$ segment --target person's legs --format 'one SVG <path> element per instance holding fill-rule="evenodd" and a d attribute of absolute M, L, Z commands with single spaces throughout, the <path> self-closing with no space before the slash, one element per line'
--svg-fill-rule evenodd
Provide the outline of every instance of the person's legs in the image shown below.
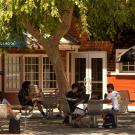
<path fill-rule="evenodd" d="M 75 126 L 79 127 L 81 118 L 83 118 L 85 115 L 85 110 L 84 110 L 80 108 L 76 108 L 74 112 L 73 111 L 73 115 L 75 115 L 75 116 L 73 120 L 73 125 L 75 125 Z"/>
<path fill-rule="evenodd" d="M 102 112 L 102 117 L 104 121 L 105 119 L 106 114 L 107 115 L 110 110 L 111 109 L 104 109 Z"/>
<path fill-rule="evenodd" d="M 64 119 L 63 124 L 69 124 L 69 115 L 66 115 Z"/>
<path fill-rule="evenodd" d="M 37 105 L 38 109 L 44 117 L 46 116 L 43 110 L 43 108 L 40 102 L 38 103 L 37 101 Z"/>
<path fill-rule="evenodd" d="M 37 105 L 38 109 L 44 117 L 46 116 L 44 112 L 42 107 L 41 102 L 32 102 L 32 101 L 31 99 L 28 103 L 27 101 L 27 106 L 33 107 L 32 108 L 32 110 L 35 105 L 36 107 Z"/>

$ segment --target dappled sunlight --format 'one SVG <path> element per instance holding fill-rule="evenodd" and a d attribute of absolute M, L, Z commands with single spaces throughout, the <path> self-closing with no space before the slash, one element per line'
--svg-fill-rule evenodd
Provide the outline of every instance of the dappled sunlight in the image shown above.
<path fill-rule="evenodd" d="M 62 123 L 63 119 L 59 117 L 60 118 L 55 117 L 55 118 L 44 119 L 40 116 L 35 115 L 30 118 L 27 119 L 27 127 L 25 131 L 24 128 L 24 120 L 22 117 L 21 122 L 21 134 L 24 135 L 98 135 L 134 135 L 135 133 L 135 128 L 134 130 L 135 124 L 135 115 L 134 113 L 130 113 L 128 114 L 120 115 L 119 118 L 119 123 L 118 128 L 112 129 L 105 129 L 100 126 L 99 128 L 74 128 L 70 126 L 63 125 Z M 3 123 L 4 122 L 0 121 L 0 124 L 1 126 L 3 122 L 2 130 L 4 131 L 0 131 L 0 134 L 8 134 L 8 121 Z M 99 121 L 102 121 L 101 117 L 99 117 Z"/>

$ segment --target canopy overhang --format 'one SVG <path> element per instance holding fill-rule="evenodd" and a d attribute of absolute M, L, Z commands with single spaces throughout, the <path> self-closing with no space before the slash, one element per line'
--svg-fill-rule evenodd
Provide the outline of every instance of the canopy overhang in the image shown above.
<path fill-rule="evenodd" d="M 116 62 L 126 62 L 135 61 L 135 45 L 131 47 L 127 50 L 123 52 L 116 58 Z"/>

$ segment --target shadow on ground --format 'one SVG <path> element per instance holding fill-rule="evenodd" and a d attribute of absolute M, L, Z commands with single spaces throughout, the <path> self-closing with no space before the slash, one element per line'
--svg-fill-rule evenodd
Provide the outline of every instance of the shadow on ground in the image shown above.
<path fill-rule="evenodd" d="M 74 128 L 70 126 L 66 126 L 62 124 L 62 119 L 58 118 L 52 119 L 43 119 L 40 117 L 33 117 L 27 120 L 27 125 L 26 123 L 27 128 L 25 130 L 24 128 L 24 121 L 22 118 L 21 125 L 21 130 L 24 130 L 20 132 L 22 133 L 20 134 L 35 135 L 135 135 L 135 114 L 127 114 L 129 115 L 124 115 L 119 117 L 119 127 L 115 129 L 111 129 L 97 128 Z M 1 131 L 0 134 L 8 134 L 8 124 L 5 124 L 5 127 L 1 127 L 5 130 L 3 131 Z"/>

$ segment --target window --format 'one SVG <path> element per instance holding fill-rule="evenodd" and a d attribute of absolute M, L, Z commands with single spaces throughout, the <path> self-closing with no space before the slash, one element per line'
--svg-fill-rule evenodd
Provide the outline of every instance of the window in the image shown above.
<path fill-rule="evenodd" d="M 120 69 L 124 72 L 135 72 L 135 62 L 125 62 L 123 64 L 122 62 L 122 67 L 121 68 L 123 69 Z"/>
<path fill-rule="evenodd" d="M 5 56 L 5 89 L 11 91 L 13 91 L 20 88 L 20 67 L 19 69 L 20 65 L 20 57 L 18 56 L 12 55 L 9 55 Z"/>
<path fill-rule="evenodd" d="M 39 85 L 39 57 L 25 57 L 25 80 L 31 81 L 31 84 L 34 84 Z"/>
<path fill-rule="evenodd" d="M 56 88 L 56 77 L 55 73 L 53 69 L 53 67 L 48 57 L 43 57 L 43 88 Z"/>
<path fill-rule="evenodd" d="M 37 85 L 44 90 L 55 89 L 57 85 L 56 84 L 56 76 L 51 63 L 48 57 L 44 57 L 43 55 L 38 55 L 28 54 L 22 55 L 24 56 L 17 54 L 19 55 L 13 54 L 7 54 L 5 57 L 5 91 L 10 92 L 14 92 L 19 91 L 20 88 L 23 81 L 26 80 L 30 81 L 32 83 L 30 84 L 35 84 Z"/>
<path fill-rule="evenodd" d="M 81 85 L 84 85 L 84 79 L 86 75 L 86 58 L 75 58 L 75 82 L 79 83 L 81 87 Z"/>
<path fill-rule="evenodd" d="M 135 73 L 135 62 L 134 61 L 132 62 L 126 62 L 116 63 L 116 72 L 117 74 L 121 74 L 122 75 L 123 74 L 124 75 L 128 74 L 126 75 L 134 75 Z M 116 52 L 116 60 L 118 56 L 125 51 L 127 50 L 125 49 L 117 49 Z"/>

